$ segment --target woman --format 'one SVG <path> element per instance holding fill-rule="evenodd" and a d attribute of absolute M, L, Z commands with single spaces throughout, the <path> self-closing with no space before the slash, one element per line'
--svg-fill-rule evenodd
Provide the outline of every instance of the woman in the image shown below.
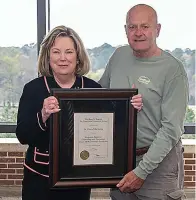
<path fill-rule="evenodd" d="M 24 177 L 22 187 L 22 200 L 36 200 L 61 199 L 60 194 L 66 199 L 79 200 L 90 200 L 90 188 L 59 190 L 50 190 L 49 187 L 48 175 L 49 161 L 49 118 L 52 113 L 56 113 L 60 111 L 58 101 L 54 96 L 50 96 L 50 88 L 101 88 L 99 84 L 92 80 L 83 76 L 89 71 L 90 63 L 82 41 L 75 31 L 64 26 L 59 26 L 50 31 L 43 41 L 41 45 L 38 61 L 38 68 L 40 77 L 33 80 L 25 85 L 20 101 L 19 106 L 16 133 L 17 137 L 22 144 L 28 144 L 29 146 L 26 155 L 24 166 Z M 141 95 L 136 95 L 133 101 L 133 106 L 138 109 L 141 109 Z"/>

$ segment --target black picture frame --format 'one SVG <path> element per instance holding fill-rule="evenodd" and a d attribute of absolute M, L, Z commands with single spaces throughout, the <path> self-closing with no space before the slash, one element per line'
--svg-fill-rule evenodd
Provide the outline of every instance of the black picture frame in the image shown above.
<path fill-rule="evenodd" d="M 50 94 L 58 99 L 61 111 L 52 115 L 51 117 L 50 146 L 49 176 L 50 188 L 78 188 L 82 187 L 97 188 L 109 188 L 115 187 L 118 182 L 122 179 L 125 174 L 135 168 L 136 156 L 136 144 L 137 122 L 137 110 L 132 105 L 130 101 L 132 97 L 138 93 L 138 89 L 61 89 L 52 89 Z M 73 134 L 69 134 L 68 123 L 68 118 L 69 114 L 67 109 L 68 101 L 72 106 L 72 113 L 114 113 L 113 134 L 113 163 L 110 165 L 93 165 L 77 166 L 73 165 L 73 155 L 74 151 L 73 144 Z M 71 123 L 74 123 L 72 115 L 72 119 Z"/>

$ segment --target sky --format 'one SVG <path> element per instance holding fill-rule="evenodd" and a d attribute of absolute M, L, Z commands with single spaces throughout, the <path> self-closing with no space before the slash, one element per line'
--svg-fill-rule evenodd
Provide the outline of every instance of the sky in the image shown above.
<path fill-rule="evenodd" d="M 195 14 L 196 2 L 195 0 L 144 0 L 142 1 L 136 0 L 70 0 L 51 0 L 50 10 L 51 14 L 50 16 L 51 22 L 50 27 L 52 28 L 58 25 L 65 25 L 71 27 L 79 34 L 83 41 L 86 48 L 91 48 L 102 45 L 104 43 L 108 43 L 114 46 L 125 44 L 127 44 L 127 41 L 124 29 L 126 14 L 129 9 L 136 4 L 141 3 L 145 3 L 150 5 L 157 11 L 159 24 L 160 22 L 162 26 L 160 35 L 157 41 L 158 45 L 162 48 L 172 50 L 176 48 L 180 48 L 185 49 L 185 48 L 196 49 L 196 18 Z M 25 44 L 36 43 L 37 37 L 37 31 L 36 4 L 37 0 L 0 0 L 0 24 L 1 28 L 0 41 L 0 46 L 22 46 Z"/>

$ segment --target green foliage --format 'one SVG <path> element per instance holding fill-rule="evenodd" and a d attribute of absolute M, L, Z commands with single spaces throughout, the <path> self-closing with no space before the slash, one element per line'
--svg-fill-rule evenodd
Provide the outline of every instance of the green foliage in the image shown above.
<path fill-rule="evenodd" d="M 14 57 L 20 54 L 21 50 L 19 47 L 0 47 L 0 60 L 2 60 L 2 58 L 7 57 Z"/>
<path fill-rule="evenodd" d="M 9 101 L 7 105 L 3 107 L 0 118 L 1 123 L 2 122 L 16 122 L 17 118 L 17 109 L 16 107 L 12 107 L 10 103 L 9 104 Z"/>
<path fill-rule="evenodd" d="M 16 134 L 14 133 L 1 133 L 0 136 L 0 138 L 16 138 Z"/>
<path fill-rule="evenodd" d="M 20 48 L 18 47 L 0 47 L 0 106 L 4 106 L 0 110 L 0 121 L 16 122 L 16 109 L 13 108 L 18 104 L 24 84 L 28 82 L 37 76 L 37 70 L 36 66 L 37 60 L 37 48 L 36 44 L 27 44 Z M 108 44 L 104 44 L 99 47 L 96 47 L 91 49 L 87 49 L 92 64 L 91 66 L 91 70 L 86 76 L 96 81 L 98 81 L 103 73 L 106 65 L 111 55 L 112 55 L 116 48 Z M 183 50 L 177 47 L 174 51 L 168 51 L 183 62 L 188 76 L 190 88 L 190 104 L 194 105 L 195 103 L 195 50 L 187 49 Z M 195 114 L 191 112 L 192 111 L 187 109 L 186 122 L 191 122 L 195 121 Z"/>
<path fill-rule="evenodd" d="M 182 139 L 195 139 L 195 137 L 196 139 L 195 134 L 183 134 L 182 137 Z"/>
<path fill-rule="evenodd" d="M 98 81 L 101 77 L 102 73 L 103 75 L 103 70 L 98 70 L 95 72 L 91 71 L 86 75 L 87 77 L 96 81 Z"/>
<path fill-rule="evenodd" d="M 195 113 L 194 110 L 188 107 L 187 108 L 185 119 L 185 122 L 188 123 L 194 123 L 196 119 L 195 117 Z"/>

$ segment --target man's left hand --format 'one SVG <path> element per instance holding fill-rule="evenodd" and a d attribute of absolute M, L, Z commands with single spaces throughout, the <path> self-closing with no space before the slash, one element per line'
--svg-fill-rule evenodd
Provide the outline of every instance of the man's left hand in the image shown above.
<path fill-rule="evenodd" d="M 144 180 L 135 175 L 136 174 L 132 171 L 128 173 L 124 176 L 124 177 L 117 185 L 117 186 L 120 190 L 122 192 L 134 192 L 139 189 L 140 189 L 144 182 Z"/>

